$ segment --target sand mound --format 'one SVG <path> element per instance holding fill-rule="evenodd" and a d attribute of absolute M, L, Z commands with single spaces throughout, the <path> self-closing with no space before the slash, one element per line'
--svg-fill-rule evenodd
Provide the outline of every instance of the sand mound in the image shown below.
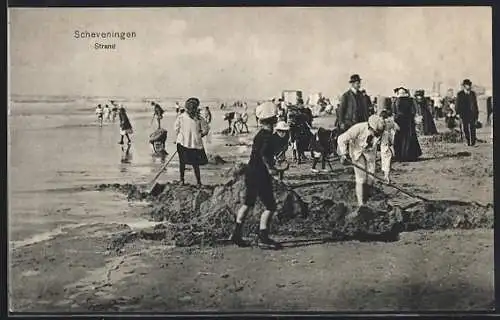
<path fill-rule="evenodd" d="M 355 184 L 351 181 L 333 181 L 329 184 L 317 185 L 304 185 L 293 189 L 285 183 L 275 180 L 274 191 L 278 207 L 271 226 L 271 233 L 283 236 L 315 237 L 324 236 L 339 240 L 355 239 L 362 240 L 396 241 L 400 232 L 422 229 L 475 228 L 493 228 L 493 207 L 470 203 L 451 201 L 440 201 L 418 202 L 406 208 L 392 207 L 388 202 L 389 198 L 380 188 L 373 186 L 370 192 L 371 196 L 366 206 L 360 209 L 357 217 L 347 222 L 345 217 L 357 206 L 354 192 Z M 125 232 L 113 241 L 120 245 L 138 238 L 171 242 L 178 246 L 188 246 L 201 244 L 212 245 L 223 239 L 228 239 L 234 226 L 235 214 L 242 204 L 245 192 L 244 173 L 247 165 L 237 164 L 223 175 L 224 183 L 216 186 L 207 186 L 199 187 L 174 183 L 166 184 L 162 193 L 155 197 L 145 195 L 134 185 L 111 185 L 110 188 L 127 193 L 130 199 L 147 200 L 151 201 L 151 209 L 149 213 L 153 220 L 164 223 L 155 228 L 137 233 Z M 244 231 L 244 236 L 250 236 L 257 231 L 260 213 L 265 209 L 258 201 L 256 205 L 248 215 Z M 101 190 L 107 186 L 101 185 Z"/>

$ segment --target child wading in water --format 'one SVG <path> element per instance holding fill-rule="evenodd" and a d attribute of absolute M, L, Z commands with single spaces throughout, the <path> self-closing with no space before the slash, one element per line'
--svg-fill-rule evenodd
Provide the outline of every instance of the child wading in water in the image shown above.
<path fill-rule="evenodd" d="M 256 114 L 261 124 L 261 128 L 254 138 L 251 154 L 245 174 L 245 179 L 246 191 L 244 204 L 239 210 L 236 217 L 236 225 L 231 240 L 240 247 L 245 247 L 250 245 L 242 239 L 242 225 L 245 217 L 249 209 L 255 205 L 258 197 L 266 207 L 260 218 L 260 225 L 258 237 L 259 243 L 277 249 L 281 247 L 279 243 L 269 238 L 269 226 L 273 212 L 276 211 L 277 207 L 273 192 L 273 180 L 272 175 L 277 173 L 274 163 L 274 156 L 276 153 L 273 144 L 273 128 L 277 121 L 276 112 L 276 107 L 271 101 L 257 106 Z"/>
<path fill-rule="evenodd" d="M 112 122 L 114 123 L 116 119 L 117 113 L 118 115 L 118 107 L 115 102 L 116 101 L 111 100 L 110 102 L 112 106 L 111 110 L 112 116 Z"/>
<path fill-rule="evenodd" d="M 158 129 L 162 128 L 161 127 L 161 121 L 163 118 L 164 111 L 158 103 L 152 102 L 151 103 L 151 104 L 154 109 L 153 117 L 152 122 L 153 122 L 156 117 L 157 121 Z"/>
<path fill-rule="evenodd" d="M 124 136 L 126 136 L 128 140 L 128 144 L 131 144 L 131 140 L 129 134 L 132 134 L 133 132 L 132 126 L 126 112 L 125 108 L 122 105 L 119 109 L 119 113 L 120 129 L 121 141 L 120 139 L 119 144 L 123 144 L 124 143 L 123 138 L 124 140 Z"/>
<path fill-rule="evenodd" d="M 103 113 L 104 111 L 101 105 L 102 104 L 98 104 L 98 105 L 95 112 L 96 112 L 98 122 L 100 127 L 102 127 L 103 121 Z"/>

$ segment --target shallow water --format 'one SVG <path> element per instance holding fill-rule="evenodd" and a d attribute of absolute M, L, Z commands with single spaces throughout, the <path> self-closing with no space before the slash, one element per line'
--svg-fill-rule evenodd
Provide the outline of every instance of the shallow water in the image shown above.
<path fill-rule="evenodd" d="M 134 131 L 128 157 L 118 142 L 120 137 L 118 123 L 105 123 L 101 129 L 97 124 L 94 113 L 95 103 L 74 101 L 61 103 L 12 103 L 10 107 L 9 126 L 9 220 L 10 240 L 17 241 L 36 239 L 44 239 L 57 232 L 61 226 L 84 222 L 111 221 L 127 218 L 140 219 L 122 195 L 85 191 L 81 190 L 82 187 L 105 183 L 142 183 L 150 181 L 162 164 L 161 159 L 152 157 L 152 149 L 148 142 L 149 134 L 155 130 L 155 124 L 151 125 L 151 112 L 146 104 L 139 103 L 123 104 L 128 110 Z M 223 121 L 223 111 L 213 110 L 212 132 L 206 142 L 206 150 L 208 154 L 217 154 L 230 162 L 244 160 L 250 149 L 244 146 L 230 147 L 225 144 L 250 143 L 255 131 L 251 116 L 250 125 L 251 134 L 235 137 L 228 137 L 216 134 L 228 125 Z M 173 128 L 175 117 L 173 110 L 167 109 L 162 126 L 169 131 L 167 142 L 168 160 L 175 151 Z M 175 155 L 159 181 L 178 179 L 178 161 Z M 208 182 L 218 178 L 221 166 L 208 165 L 203 168 L 203 180 Z M 194 182 L 193 173 L 188 171 L 186 175 L 186 182 Z"/>

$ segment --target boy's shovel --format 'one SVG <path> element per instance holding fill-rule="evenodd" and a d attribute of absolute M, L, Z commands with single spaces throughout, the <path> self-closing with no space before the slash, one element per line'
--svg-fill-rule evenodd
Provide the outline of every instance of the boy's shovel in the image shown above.
<path fill-rule="evenodd" d="M 411 197 L 422 201 L 429 202 L 430 200 L 420 196 L 411 193 L 405 190 L 404 190 L 397 186 L 391 183 L 386 182 L 385 180 L 366 170 L 366 169 L 359 166 L 355 164 L 352 161 L 348 160 L 346 162 L 351 165 L 371 176 L 377 180 L 388 186 L 389 186 L 401 192 L 402 193 L 407 195 Z"/>
<path fill-rule="evenodd" d="M 164 171 L 177 153 L 177 151 L 175 151 L 170 158 L 162 167 L 151 181 L 150 183 L 146 185 L 146 189 L 148 193 L 152 196 L 156 196 L 159 195 L 163 190 L 165 188 L 158 183 L 155 182 Z"/>

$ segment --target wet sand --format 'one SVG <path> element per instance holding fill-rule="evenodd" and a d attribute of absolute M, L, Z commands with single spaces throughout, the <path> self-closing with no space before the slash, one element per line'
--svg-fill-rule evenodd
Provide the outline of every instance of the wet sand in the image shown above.
<path fill-rule="evenodd" d="M 120 163 L 121 151 L 117 143 L 117 124 L 99 128 L 92 124 L 93 117 L 84 115 L 66 120 L 54 119 L 52 128 L 39 128 L 31 122 L 31 126 L 18 119 L 11 122 L 11 167 L 14 173 L 11 178 L 9 225 L 11 242 L 10 271 L 10 305 L 12 311 L 221 311 L 312 310 L 331 311 L 354 310 L 477 310 L 493 308 L 493 229 L 419 231 L 402 234 L 399 241 L 390 243 L 353 241 L 321 244 L 302 243 L 296 239 L 294 244 L 279 252 L 261 250 L 257 248 L 243 249 L 231 246 L 176 248 L 169 243 L 141 239 L 127 244 L 118 252 L 108 249 L 112 236 L 125 230 L 145 228 L 153 224 L 144 215 L 147 210 L 145 203 L 128 202 L 124 195 L 109 191 L 101 192 L 78 189 L 102 183 L 140 183 L 150 179 L 161 163 L 153 163 L 148 142 L 150 114 L 138 113 L 131 118 L 137 133 L 133 138 L 131 163 Z M 438 151 L 423 144 L 425 160 L 409 164 L 394 164 L 394 183 L 430 199 L 453 199 L 484 204 L 493 203 L 492 144 L 481 143 L 475 148 L 457 144 L 440 144 Z M 208 165 L 203 170 L 203 181 L 208 184 L 220 182 L 220 171 L 247 157 L 252 135 L 228 138 L 215 135 L 207 146 L 207 153 L 221 155 L 228 163 L 221 165 Z M 298 167 L 294 165 L 284 178 L 291 184 L 300 181 L 300 175 L 310 175 L 310 163 Z M 178 178 L 174 161 L 160 181 L 166 182 Z M 314 120 L 328 127 L 333 126 L 334 118 L 327 117 Z M 479 129 L 479 139 L 488 140 L 490 128 Z M 386 192 L 403 201 L 412 201 L 387 187 Z M 461 151 L 471 151 L 471 157 L 446 157 Z M 220 113 L 215 113 L 216 127 L 224 128 Z M 67 139 L 78 139 L 79 143 L 66 145 Z M 195 182 L 189 170 L 186 174 L 188 182 Z M 61 159 L 54 163 L 55 153 Z M 438 129 L 444 130 L 442 121 Z"/>

